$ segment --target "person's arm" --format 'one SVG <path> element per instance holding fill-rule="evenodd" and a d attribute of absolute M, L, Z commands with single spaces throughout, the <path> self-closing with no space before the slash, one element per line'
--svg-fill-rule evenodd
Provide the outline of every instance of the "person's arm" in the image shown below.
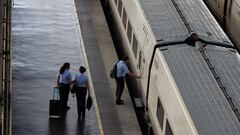
<path fill-rule="evenodd" d="M 87 81 L 86 86 L 86 87 L 88 91 L 89 92 L 90 92 L 89 85 L 89 81 Z"/>
<path fill-rule="evenodd" d="M 135 78 L 141 78 L 141 76 L 139 75 L 133 74 L 135 73 L 128 72 L 127 75 L 128 75 Z"/>
<path fill-rule="evenodd" d="M 69 81 L 68 79 L 70 85 L 71 83 L 72 85 L 72 77 L 70 71 L 69 73 Z"/>
<path fill-rule="evenodd" d="M 136 78 L 141 78 L 141 76 L 140 75 L 136 75 L 136 74 L 130 72 L 126 64 L 122 66 L 123 73 L 124 71 L 126 75 L 127 74 L 129 76 Z"/>
<path fill-rule="evenodd" d="M 86 84 L 86 88 L 89 94 L 90 97 L 90 92 L 89 81 L 87 81 Z"/>

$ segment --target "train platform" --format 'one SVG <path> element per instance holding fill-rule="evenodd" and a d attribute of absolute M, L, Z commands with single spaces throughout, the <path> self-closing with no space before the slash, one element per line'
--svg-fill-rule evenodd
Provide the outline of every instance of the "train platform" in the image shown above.
<path fill-rule="evenodd" d="M 28 0 L 18 0 L 14 2 L 13 13 L 13 64 L 13 83 L 12 108 L 12 135 L 77 135 L 81 134 L 88 135 L 99 135 L 99 130 L 96 116 L 95 107 L 86 113 L 85 121 L 78 121 L 76 98 L 69 94 L 69 103 L 70 109 L 65 116 L 60 119 L 49 119 L 49 100 L 52 99 L 53 89 L 56 84 L 57 74 L 61 65 L 65 62 L 70 62 L 72 76 L 78 72 L 78 67 L 85 64 L 80 41 L 78 22 L 76 18 L 75 7 L 72 0 L 56 0 L 58 1 L 38 0 L 34 1 Z"/>
<path fill-rule="evenodd" d="M 109 78 L 109 72 L 113 65 L 117 60 L 117 58 L 114 47 L 100 4 L 98 0 L 64 0 L 51 1 L 45 0 L 16 0 L 13 9 L 13 68 L 12 121 L 12 134 L 15 135 L 102 135 L 139 135 L 141 132 L 138 123 L 127 89 L 124 90 L 123 97 L 125 105 L 115 105 L 115 81 Z M 77 117 L 76 98 L 69 94 L 69 103 L 70 109 L 62 119 L 50 119 L 48 114 L 49 108 L 49 101 L 52 97 L 53 88 L 56 84 L 57 73 L 60 67 L 64 62 L 70 62 L 72 66 L 70 70 L 73 76 L 77 73 L 79 65 L 86 65 L 90 79 L 91 94 L 94 102 L 92 109 L 86 112 L 85 121 L 79 121 Z"/>
<path fill-rule="evenodd" d="M 126 86 L 123 95 L 124 105 L 115 105 L 115 80 L 109 77 L 109 73 L 113 66 L 116 62 L 118 60 L 117 57 L 113 42 L 111 38 L 101 5 L 99 0 L 75 0 L 75 3 L 78 15 L 80 25 L 85 48 L 91 73 L 93 83 L 97 100 L 98 106 L 99 111 L 103 127 L 104 133 L 107 135 L 130 135 L 140 135 L 141 133 L 131 100 Z"/>

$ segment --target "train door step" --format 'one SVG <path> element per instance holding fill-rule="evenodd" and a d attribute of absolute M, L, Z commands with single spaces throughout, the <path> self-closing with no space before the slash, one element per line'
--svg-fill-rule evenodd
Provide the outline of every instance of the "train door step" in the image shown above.
<path fill-rule="evenodd" d="M 141 98 L 134 98 L 134 100 L 136 107 L 144 107 L 142 102 Z"/>

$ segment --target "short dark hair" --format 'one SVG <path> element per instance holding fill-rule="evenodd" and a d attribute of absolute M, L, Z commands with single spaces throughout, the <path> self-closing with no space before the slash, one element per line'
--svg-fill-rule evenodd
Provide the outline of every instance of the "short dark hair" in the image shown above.
<path fill-rule="evenodd" d="M 61 67 L 59 71 L 61 75 L 62 74 L 63 74 L 65 70 L 69 67 L 70 67 L 70 63 L 69 62 L 65 62 Z"/>
<path fill-rule="evenodd" d="M 83 66 L 80 66 L 79 69 L 80 73 L 84 73 L 86 70 L 87 69 Z"/>

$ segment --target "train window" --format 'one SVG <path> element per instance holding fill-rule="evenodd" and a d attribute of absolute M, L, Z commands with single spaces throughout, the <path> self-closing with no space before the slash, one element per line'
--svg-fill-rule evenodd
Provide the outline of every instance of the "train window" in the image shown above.
<path fill-rule="evenodd" d="M 128 21 L 127 35 L 130 43 L 131 45 L 132 41 L 131 43 L 132 40 L 132 27 L 129 20 Z"/>
<path fill-rule="evenodd" d="M 162 130 L 163 127 L 164 113 L 164 110 L 160 100 L 160 98 L 158 98 L 157 109 L 157 116 L 159 123 L 161 127 Z"/>
<path fill-rule="evenodd" d="M 117 5 L 118 1 L 119 0 L 114 0 L 116 5 Z"/>
<path fill-rule="evenodd" d="M 118 11 L 121 18 L 122 15 L 122 2 L 123 1 L 119 0 L 118 7 Z"/>
<path fill-rule="evenodd" d="M 168 121 L 168 119 L 166 123 L 166 128 L 165 135 L 173 135 L 173 133 Z"/>
<path fill-rule="evenodd" d="M 123 15 L 122 22 L 125 29 L 126 29 L 127 19 L 127 15 L 125 9 L 123 7 Z"/>
<path fill-rule="evenodd" d="M 133 44 L 132 48 L 135 58 L 137 58 L 137 56 L 138 44 L 135 34 L 133 34 Z"/>

